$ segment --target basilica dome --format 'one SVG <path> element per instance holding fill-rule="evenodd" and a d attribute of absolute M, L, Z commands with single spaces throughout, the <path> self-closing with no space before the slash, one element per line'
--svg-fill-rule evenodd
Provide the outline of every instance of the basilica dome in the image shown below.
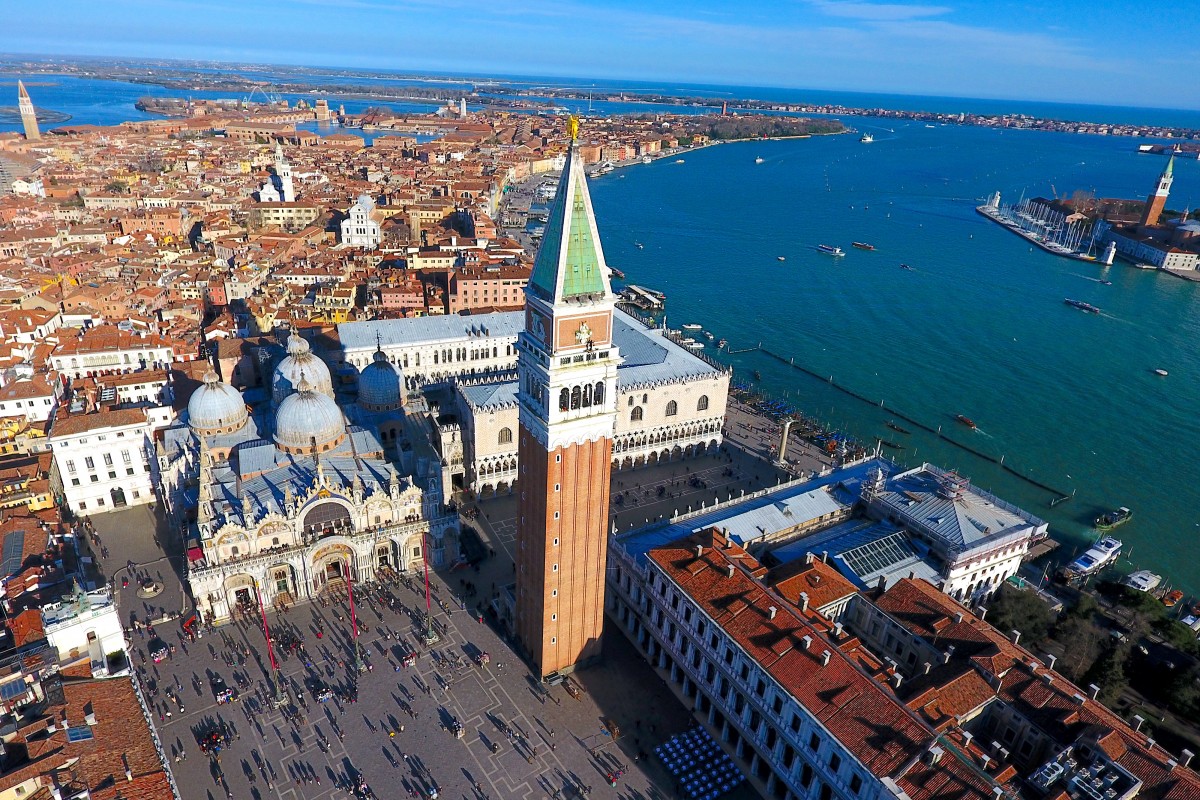
<path fill-rule="evenodd" d="M 248 417 L 245 403 L 240 393 L 233 387 L 221 381 L 216 373 L 210 370 L 203 376 L 203 385 L 192 394 L 188 404 L 188 419 L 190 427 L 198 434 L 206 435 L 236 431 L 244 425 Z"/>
<path fill-rule="evenodd" d="M 314 390 L 332 399 L 334 395 L 330 371 L 323 361 L 312 352 L 309 343 L 296 332 L 288 336 L 287 347 L 288 356 L 279 363 L 272 378 L 272 392 L 274 401 L 277 407 L 288 396 L 296 391 L 302 374 Z"/>
<path fill-rule="evenodd" d="M 275 426 L 275 441 L 280 448 L 291 453 L 310 453 L 314 451 L 322 452 L 339 443 L 346 433 L 346 421 L 341 411 L 333 399 L 319 392 L 308 381 L 306 375 L 301 374 L 296 385 L 296 391 L 285 398 L 276 411 Z"/>
<path fill-rule="evenodd" d="M 373 357 L 372 363 L 362 370 L 358 383 L 358 402 L 360 407 L 373 411 L 393 410 L 401 406 L 401 375 L 395 366 L 389 362 L 385 354 L 377 350 Z"/>

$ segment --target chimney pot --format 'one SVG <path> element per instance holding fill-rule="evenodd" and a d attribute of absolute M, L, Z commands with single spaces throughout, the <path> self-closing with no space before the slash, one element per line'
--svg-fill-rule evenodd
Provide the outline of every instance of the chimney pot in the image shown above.
<path fill-rule="evenodd" d="M 898 689 L 901 684 L 903 679 L 902 675 L 898 672 L 894 672 L 891 677 L 894 689 Z"/>
<path fill-rule="evenodd" d="M 1045 656 L 1047 662 L 1050 669 L 1054 669 L 1057 657 L 1055 655 L 1047 653 Z"/>
<path fill-rule="evenodd" d="M 778 609 L 774 606 L 770 606 L 768 609 L 768 617 L 770 620 L 774 620 L 776 616 Z"/>
<path fill-rule="evenodd" d="M 971 744 L 973 739 L 973 735 L 971 732 L 963 730 L 962 735 L 964 740 L 964 744 L 969 747 Z"/>
<path fill-rule="evenodd" d="M 1147 750 L 1152 750 L 1155 744 L 1155 739 L 1148 737 L 1145 744 Z"/>
<path fill-rule="evenodd" d="M 986 770 L 989 765 L 992 758 L 985 753 L 980 754 L 980 759 L 982 763 L 982 767 Z"/>
<path fill-rule="evenodd" d="M 1133 728 L 1135 731 L 1139 731 L 1141 727 L 1145 720 L 1141 715 L 1134 715 L 1133 720 L 1134 723 Z"/>
<path fill-rule="evenodd" d="M 1093 700 L 1097 699 L 1100 691 L 1100 687 L 1096 684 L 1089 684 L 1089 690 L 1090 696 Z"/>
<path fill-rule="evenodd" d="M 828 563 L 828 552 L 829 551 L 825 550 L 821 552 L 822 563 Z"/>
<path fill-rule="evenodd" d="M 933 665 L 929 662 L 924 662 L 923 667 L 923 673 L 926 675 L 930 674 Z"/>
<path fill-rule="evenodd" d="M 985 607 L 980 607 L 977 611 L 978 618 L 982 621 L 986 619 L 988 609 Z"/>
<path fill-rule="evenodd" d="M 1020 637 L 1020 632 L 1014 629 L 1010 631 L 1011 639 L 1014 644 L 1018 644 Z"/>
<path fill-rule="evenodd" d="M 822 666 L 827 666 L 831 658 L 831 654 L 829 650 L 824 650 L 822 653 Z"/>
<path fill-rule="evenodd" d="M 1077 693 L 1072 697 L 1078 705 L 1082 706 L 1086 704 L 1086 698 L 1083 694 Z"/>
<path fill-rule="evenodd" d="M 964 614 L 960 611 L 955 614 L 954 619 L 956 623 L 961 624 L 964 618 Z"/>
<path fill-rule="evenodd" d="M 1187 767 L 1190 763 L 1195 754 L 1190 750 L 1185 748 L 1181 752 L 1181 756 L 1180 756 L 1183 766 Z"/>

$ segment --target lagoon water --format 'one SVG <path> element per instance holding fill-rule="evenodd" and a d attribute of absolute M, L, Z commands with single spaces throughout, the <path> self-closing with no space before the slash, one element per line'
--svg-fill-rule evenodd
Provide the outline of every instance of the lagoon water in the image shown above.
<path fill-rule="evenodd" d="M 1129 505 L 1136 518 L 1118 531 L 1137 566 L 1154 569 L 1185 590 L 1200 591 L 1200 490 L 1193 451 L 1200 442 L 1200 420 L 1193 408 L 1200 396 L 1200 285 L 1118 264 L 1110 269 L 1051 257 L 974 213 L 989 192 L 1000 190 L 1004 199 L 1084 189 L 1102 196 L 1145 196 L 1165 163 L 1160 157 L 1135 154 L 1137 139 L 941 126 L 859 118 L 848 122 L 876 136 L 870 145 L 853 136 L 726 144 L 688 153 L 683 165 L 668 159 L 620 170 L 593 182 L 592 191 L 607 258 L 633 281 L 666 291 L 671 323 L 699 322 L 736 348 L 763 345 L 972 446 L 1076 498 L 1050 510 L 1050 495 L 929 434 L 903 436 L 884 427 L 891 415 L 757 352 L 730 357 L 741 379 L 761 371 L 763 388 L 864 439 L 905 440 L 899 458 L 914 464 L 925 459 L 952 468 L 1046 519 L 1068 552 L 1091 538 L 1090 520 L 1109 507 Z M 1022 112 L 1077 119 L 1200 126 L 1197 112 L 1069 106 L 717 87 L 738 96 L 896 108 Z M 73 77 L 26 76 L 37 105 L 73 114 L 74 123 L 108 124 L 151 117 L 132 108 L 138 96 L 180 94 L 158 87 Z M 1178 161 L 1170 208 L 1200 204 L 1200 162 Z M 1099 317 L 1064 306 L 1066 296 L 1102 307 Z M 631 89 L 692 95 L 697 87 L 624 86 Z M 847 257 L 835 260 L 812 249 L 822 243 L 844 247 Z M 596 102 L 596 109 L 610 113 L 644 110 L 630 104 Z M 963 413 L 980 425 L 974 433 L 953 421 Z M 875 252 L 853 249 L 852 240 L 872 242 Z M 1 76 L 14 95 L 16 76 Z M 400 111 L 430 108 L 387 103 Z M 353 113 L 369 103 L 345 101 Z"/>
<path fill-rule="evenodd" d="M 1200 588 L 1200 492 L 1194 465 L 1200 426 L 1193 404 L 1200 395 L 1200 284 L 1119 264 L 1107 269 L 1046 254 L 974 212 L 984 196 L 999 189 L 1006 198 L 1086 189 L 1102 196 L 1144 196 L 1166 163 L 1161 157 L 1137 155 L 1131 139 L 860 121 L 876 138 L 866 145 L 853 136 L 725 144 L 686 154 L 684 165 L 670 159 L 618 171 L 593 182 L 592 192 L 607 258 L 634 282 L 666 291 L 671 325 L 694 322 L 729 340 L 731 350 L 762 345 L 906 414 L 1075 497 L 1050 510 L 1050 494 L 918 429 L 908 437 L 887 429 L 888 414 L 758 352 L 728 357 L 743 381 L 758 369 L 764 389 L 868 441 L 878 436 L 907 444 L 897 457 L 912 464 L 927 460 L 952 468 L 1048 520 L 1067 553 L 1093 536 L 1089 522 L 1104 509 L 1127 504 L 1136 517 L 1118 532 L 1137 565 L 1162 572 L 1174 586 Z M 1176 162 L 1172 208 L 1200 195 L 1200 169 L 1195 161 Z M 1098 317 L 1064 305 L 1067 296 L 1102 307 Z M 841 245 L 847 256 L 833 259 L 812 249 L 818 244 Z M 954 421 L 957 413 L 971 417 L 980 427 L 975 433 Z M 873 253 L 850 247 L 853 240 L 873 243 Z"/>

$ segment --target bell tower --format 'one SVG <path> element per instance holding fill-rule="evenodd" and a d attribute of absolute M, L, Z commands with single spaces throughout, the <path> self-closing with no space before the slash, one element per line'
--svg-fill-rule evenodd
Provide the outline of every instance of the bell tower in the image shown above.
<path fill-rule="evenodd" d="M 1166 167 L 1160 176 L 1156 189 L 1147 199 L 1145 209 L 1138 229 L 1152 228 L 1157 225 L 1165 206 L 1173 180 L 1173 166 L 1174 156 L 1172 155 L 1169 159 Z"/>
<path fill-rule="evenodd" d="M 26 139 L 31 141 L 41 139 L 35 110 L 30 97 L 23 83 L 19 79 L 18 88 L 19 111 L 23 126 Z"/>
<path fill-rule="evenodd" d="M 581 158 L 575 146 L 578 123 L 570 120 L 571 143 L 553 207 L 526 291 L 526 325 L 518 338 L 519 408 L 519 513 L 517 533 L 516 634 L 542 676 L 569 670 L 600 655 L 603 619 L 610 490 L 612 439 L 616 415 L 616 375 L 620 357 L 612 341 L 614 298 L 612 293 Z"/>

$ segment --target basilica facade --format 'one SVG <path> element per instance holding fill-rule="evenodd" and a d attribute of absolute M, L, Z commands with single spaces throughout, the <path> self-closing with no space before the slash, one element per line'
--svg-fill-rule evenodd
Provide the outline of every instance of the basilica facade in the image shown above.
<path fill-rule="evenodd" d="M 257 613 L 259 595 L 266 605 L 284 605 L 315 598 L 326 590 L 344 587 L 346 580 L 371 580 L 382 570 L 406 571 L 453 562 L 458 556 L 458 518 L 444 507 L 437 454 L 423 452 L 420 414 L 409 419 L 403 407 L 400 372 L 380 354 L 359 375 L 357 400 L 335 398 L 328 368 L 295 333 L 288 340 L 288 354 L 273 372 L 270 399 L 257 408 L 248 407 L 242 394 L 210 372 L 188 402 L 187 413 L 165 432 L 158 451 L 163 496 L 170 517 L 187 535 L 188 578 L 197 607 L 206 620 L 220 621 L 242 613 Z"/>

